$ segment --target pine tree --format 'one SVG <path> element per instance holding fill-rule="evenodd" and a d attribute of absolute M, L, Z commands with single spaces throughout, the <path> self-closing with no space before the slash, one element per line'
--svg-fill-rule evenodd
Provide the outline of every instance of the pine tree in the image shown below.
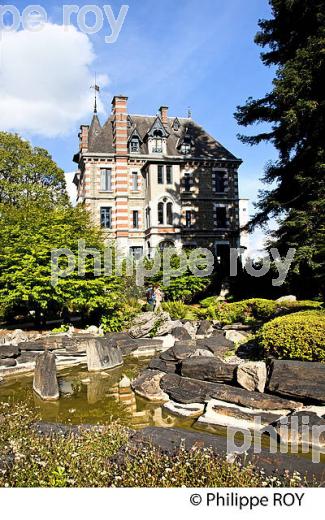
<path fill-rule="evenodd" d="M 325 195 L 324 190 L 325 152 L 325 6 L 324 0 L 269 0 L 272 9 L 273 19 L 259 21 L 260 31 L 256 34 L 255 42 L 266 49 L 261 55 L 262 62 L 267 66 L 276 66 L 276 71 L 272 91 L 260 99 L 249 98 L 244 106 L 237 107 L 236 118 L 240 125 L 247 126 L 265 122 L 269 129 L 254 136 L 238 136 L 245 143 L 255 145 L 263 141 L 273 143 L 278 153 L 278 160 L 266 164 L 263 181 L 271 187 L 260 194 L 255 213 L 248 226 L 251 230 L 256 226 L 263 226 L 273 217 L 277 217 L 279 226 L 276 232 L 272 233 L 269 245 L 276 247 L 285 254 L 289 247 L 295 247 L 297 251 L 291 274 L 291 282 L 299 280 L 300 290 L 304 292 L 303 282 L 306 282 L 305 295 L 312 295 L 324 290 L 324 217 Z"/>

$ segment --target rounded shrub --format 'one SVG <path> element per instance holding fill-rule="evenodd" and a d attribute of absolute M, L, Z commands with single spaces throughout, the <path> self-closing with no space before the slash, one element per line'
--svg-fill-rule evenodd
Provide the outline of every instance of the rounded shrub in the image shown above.
<path fill-rule="evenodd" d="M 280 359 L 292 359 L 306 361 L 325 361 L 325 311 L 313 310 L 315 311 L 304 311 L 278 317 L 263 325 L 256 337 L 258 343 L 266 355 L 270 355 Z"/>

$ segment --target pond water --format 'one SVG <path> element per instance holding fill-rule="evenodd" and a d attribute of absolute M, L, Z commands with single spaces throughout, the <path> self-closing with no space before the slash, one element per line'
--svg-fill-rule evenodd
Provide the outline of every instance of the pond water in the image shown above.
<path fill-rule="evenodd" d="M 218 435 L 226 436 L 226 428 L 198 424 L 195 419 L 186 419 L 177 417 L 164 409 L 160 404 L 153 404 L 135 395 L 130 386 L 120 386 L 119 384 L 125 375 L 132 380 L 144 368 L 148 365 L 148 359 L 124 358 L 123 366 L 110 370 L 94 373 L 88 372 L 86 363 L 57 372 L 60 390 L 60 400 L 53 402 L 46 402 L 37 397 L 32 388 L 33 374 L 12 377 L 0 383 L 0 401 L 9 403 L 22 402 L 29 403 L 38 413 L 43 421 L 55 422 L 67 424 L 106 424 L 117 421 L 131 428 L 138 429 L 148 426 L 173 427 L 206 431 Z M 260 444 L 266 448 L 269 444 L 269 438 L 264 435 Z M 237 442 L 241 445 L 242 437 L 240 433 L 236 438 Z M 294 455 L 310 458 L 310 454 L 299 454 Z M 325 463 L 325 456 L 321 455 L 321 462 Z"/>

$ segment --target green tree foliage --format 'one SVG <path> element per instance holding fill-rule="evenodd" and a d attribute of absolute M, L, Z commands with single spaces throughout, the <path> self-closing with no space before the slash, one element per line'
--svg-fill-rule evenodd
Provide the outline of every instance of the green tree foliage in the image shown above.
<path fill-rule="evenodd" d="M 270 243 L 284 253 L 291 247 L 295 247 L 297 252 L 291 275 L 291 281 L 298 288 L 297 277 L 301 286 L 301 279 L 306 279 L 305 294 L 314 295 L 322 284 L 324 291 L 324 207 L 325 203 L 324 184 L 325 154 L 324 142 L 325 128 L 325 105 L 324 92 L 325 64 L 325 4 L 323 0 L 269 0 L 272 9 L 273 19 L 259 21 L 260 30 L 254 39 L 257 44 L 267 49 L 261 55 L 262 62 L 267 66 L 274 66 L 276 71 L 272 90 L 260 99 L 249 98 L 244 106 L 238 107 L 235 116 L 240 125 L 246 126 L 264 123 L 263 131 L 254 136 L 240 136 L 242 142 L 255 145 L 261 142 L 272 142 L 278 152 L 278 160 L 267 163 L 263 180 L 270 188 L 260 193 L 257 210 L 249 225 L 251 229 L 258 225 L 265 225 L 271 216 L 278 218 L 279 229 L 271 235 Z"/>
<path fill-rule="evenodd" d="M 66 185 L 63 170 L 56 165 L 47 151 L 38 147 L 33 148 L 30 143 L 17 135 L 4 132 L 0 132 L 0 203 L 15 205 L 19 205 L 34 202 L 40 204 L 45 201 L 57 204 L 68 203 L 68 197 L 66 191 Z"/>

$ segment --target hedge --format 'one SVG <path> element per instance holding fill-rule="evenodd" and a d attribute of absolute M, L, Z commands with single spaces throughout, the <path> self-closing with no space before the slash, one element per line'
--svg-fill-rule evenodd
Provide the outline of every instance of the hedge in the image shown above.
<path fill-rule="evenodd" d="M 325 311 L 304 311 L 276 318 L 265 324 L 261 328 L 256 337 L 258 343 L 266 356 L 270 355 L 279 359 L 292 359 L 306 361 L 325 361 Z"/>

